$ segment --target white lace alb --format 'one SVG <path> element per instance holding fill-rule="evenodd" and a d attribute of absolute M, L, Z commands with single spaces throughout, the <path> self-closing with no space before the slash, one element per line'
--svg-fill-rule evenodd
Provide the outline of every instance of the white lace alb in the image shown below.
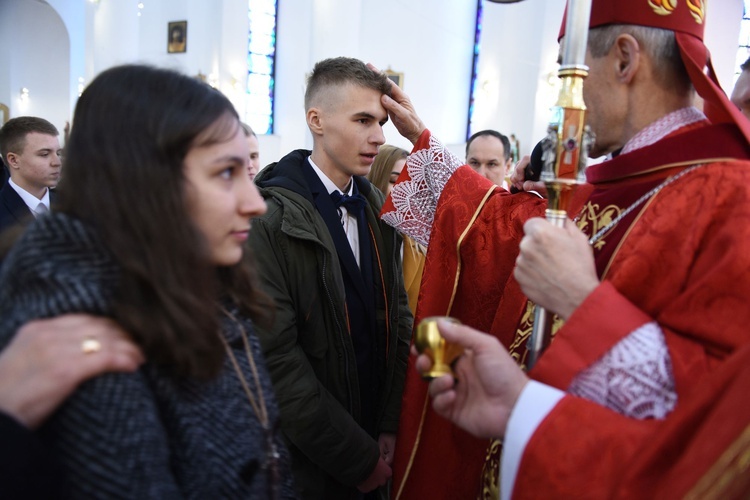
<path fill-rule="evenodd" d="M 694 107 L 685 107 L 668 114 L 642 129 L 629 140 L 622 149 L 621 154 L 628 153 L 655 143 L 678 129 L 699 121 L 706 120 L 706 116 L 701 111 Z"/>
<path fill-rule="evenodd" d="M 653 418 L 662 419 L 673 410 L 677 400 L 670 357 L 662 331 L 656 322 L 650 322 L 640 327 L 626 336 L 601 358 L 576 376 L 567 390 L 568 393 L 590 400 L 628 417 L 639 419 Z"/>
<path fill-rule="evenodd" d="M 451 176 L 463 163 L 444 147 L 440 141 L 431 136 L 429 142 L 429 148 L 420 150 L 408 156 L 405 167 L 411 180 L 399 182 L 392 189 L 391 196 L 395 211 L 385 213 L 380 217 L 386 223 L 426 247 L 429 243 L 431 229 L 440 195 Z"/>

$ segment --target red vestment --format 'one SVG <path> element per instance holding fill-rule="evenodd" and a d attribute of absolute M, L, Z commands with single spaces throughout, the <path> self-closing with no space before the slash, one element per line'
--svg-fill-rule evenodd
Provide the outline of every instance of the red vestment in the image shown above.
<path fill-rule="evenodd" d="M 654 320 L 665 334 L 679 400 L 690 393 L 696 379 L 712 372 L 727 356 L 750 339 L 750 310 L 744 306 L 750 294 L 750 255 L 746 246 L 750 236 L 750 164 L 733 160 L 748 157 L 747 144 L 731 127 L 699 126 L 681 130 L 678 135 L 592 168 L 587 176 L 595 189 L 582 211 L 579 226 L 590 235 L 656 185 L 693 163 L 708 163 L 665 188 L 622 219 L 594 245 L 597 268 L 604 282 L 571 317 L 531 375 L 546 383 L 566 389 L 574 377 L 636 328 Z M 491 332 L 522 361 L 527 336 L 529 320 L 526 300 L 511 275 L 525 219 L 542 215 L 547 202 L 524 195 L 509 195 L 461 166 L 446 184 L 434 220 L 416 320 L 427 316 L 449 314 L 478 329 Z M 433 414 L 426 397 L 426 384 L 409 368 L 394 466 L 394 498 L 472 498 L 477 494 L 478 462 L 484 459 L 483 444 Z M 579 449 L 570 441 L 572 433 L 559 433 L 559 447 L 537 446 L 537 435 L 533 436 L 519 472 L 519 485 L 516 496 L 538 496 L 537 477 L 521 482 L 539 455 L 566 467 L 565 454 Z M 590 487 L 586 467 L 564 469 L 571 479 L 555 474 L 548 493 L 567 491 L 558 483 L 569 483 L 570 488 Z M 623 419 L 642 429 L 649 425 L 602 408 L 615 430 Z M 614 477 L 618 475 L 617 461 L 607 462 L 592 454 L 589 461 Z M 543 423 L 542 428 L 564 414 L 569 397 Z M 415 152 L 428 147 L 429 132 L 415 146 Z M 382 213 L 394 208 L 388 201 Z M 568 421 L 575 426 L 577 414 Z"/>
<path fill-rule="evenodd" d="M 415 325 L 427 316 L 449 315 L 472 327 L 495 334 L 507 347 L 514 339 L 516 322 L 523 312 L 526 300 L 512 274 L 525 221 L 531 217 L 544 215 L 546 201 L 532 194 L 522 193 L 513 195 L 476 173 L 469 166 L 462 166 L 452 176 L 441 193 L 431 234 L 415 320 Z M 411 499 L 429 498 L 440 499 L 475 498 L 480 485 L 479 480 L 489 440 L 475 438 L 436 414 L 429 404 L 427 385 L 413 366 L 414 358 L 410 356 L 405 387 L 394 463 L 392 498 Z M 427 131 L 415 146 L 414 151 L 429 148 L 430 136 Z M 392 199 L 388 198 L 382 212 L 393 210 Z M 408 168 L 404 168 L 399 183 L 409 180 Z"/>
<path fill-rule="evenodd" d="M 587 178 L 595 187 L 583 209 L 599 215 L 612 206 L 624 209 L 657 184 L 694 164 L 701 165 L 655 194 L 621 221 L 594 246 L 597 268 L 603 283 L 572 313 L 530 375 L 535 379 L 564 390 L 579 373 L 591 365 L 620 340 L 645 323 L 657 322 L 668 347 L 677 398 L 677 408 L 663 420 L 636 420 L 578 398 L 566 397 L 545 419 L 527 444 L 514 488 L 514 498 L 563 497 L 679 497 L 702 485 L 698 482 L 730 444 L 736 442 L 750 422 L 748 412 L 712 411 L 712 400 L 737 391 L 736 367 L 725 367 L 731 354 L 750 345 L 750 190 L 750 171 L 746 140 L 739 138 L 731 126 L 695 126 L 644 148 L 588 169 Z M 584 226 L 582 230 L 592 235 L 598 228 Z M 749 435 L 738 442 L 747 449 Z M 602 219 L 595 216 L 588 221 L 594 226 Z"/>
<path fill-rule="evenodd" d="M 645 498 L 734 499 L 747 498 L 750 491 L 750 408 L 747 404 L 747 396 L 750 385 L 750 345 L 744 345 L 705 377 L 698 379 L 680 401 L 673 413 L 663 420 L 636 420 L 625 417 L 584 399 L 567 395 L 539 426 L 527 445 L 515 483 L 513 498 L 599 498 L 626 499 Z"/>

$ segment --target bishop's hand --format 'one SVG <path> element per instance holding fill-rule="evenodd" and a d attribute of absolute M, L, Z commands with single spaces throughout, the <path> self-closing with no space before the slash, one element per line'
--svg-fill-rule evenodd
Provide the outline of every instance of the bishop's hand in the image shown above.
<path fill-rule="evenodd" d="M 537 305 L 557 314 L 564 319 L 569 318 L 572 313 L 599 284 L 592 250 L 585 234 L 581 232 L 571 220 L 567 219 L 563 228 L 557 227 L 542 218 L 532 218 L 523 225 L 525 234 L 520 245 L 520 252 L 516 260 L 514 275 L 525 295 Z"/>
<path fill-rule="evenodd" d="M 463 325 L 454 324 L 445 320 L 438 320 L 438 329 L 447 342 L 460 345 L 464 348 L 464 353 L 454 365 L 454 376 L 446 375 L 433 379 L 430 383 L 429 389 L 435 411 L 475 436 L 483 438 L 503 437 L 512 410 L 528 379 L 496 338 Z M 431 369 L 431 359 L 425 354 L 418 356 L 416 367 L 422 373 Z"/>
<path fill-rule="evenodd" d="M 385 95 L 381 96 L 381 103 L 386 109 L 392 122 L 400 134 L 407 139 L 414 145 L 426 128 L 426 127 L 417 114 L 415 109 L 407 94 L 402 91 L 394 82 L 389 80 L 391 87 L 391 96 Z M 380 72 L 373 64 L 368 63 L 367 65 L 373 72 Z"/>

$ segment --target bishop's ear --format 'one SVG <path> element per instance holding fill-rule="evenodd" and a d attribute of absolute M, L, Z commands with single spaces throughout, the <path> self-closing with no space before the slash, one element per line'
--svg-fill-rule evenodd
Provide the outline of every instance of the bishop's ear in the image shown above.
<path fill-rule="evenodd" d="M 615 69 L 618 80 L 624 83 L 629 83 L 633 78 L 639 69 L 641 62 L 641 50 L 638 42 L 631 34 L 622 34 L 616 39 L 611 52 L 615 59 L 616 68 Z"/>

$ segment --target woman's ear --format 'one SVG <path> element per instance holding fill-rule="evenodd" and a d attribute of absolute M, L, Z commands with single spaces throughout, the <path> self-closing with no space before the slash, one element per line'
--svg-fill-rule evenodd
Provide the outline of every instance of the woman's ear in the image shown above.
<path fill-rule="evenodd" d="M 641 64 L 641 55 L 640 46 L 637 40 L 631 34 L 621 34 L 616 39 L 611 51 L 614 58 L 616 78 L 622 83 L 630 83 L 636 75 Z"/>

